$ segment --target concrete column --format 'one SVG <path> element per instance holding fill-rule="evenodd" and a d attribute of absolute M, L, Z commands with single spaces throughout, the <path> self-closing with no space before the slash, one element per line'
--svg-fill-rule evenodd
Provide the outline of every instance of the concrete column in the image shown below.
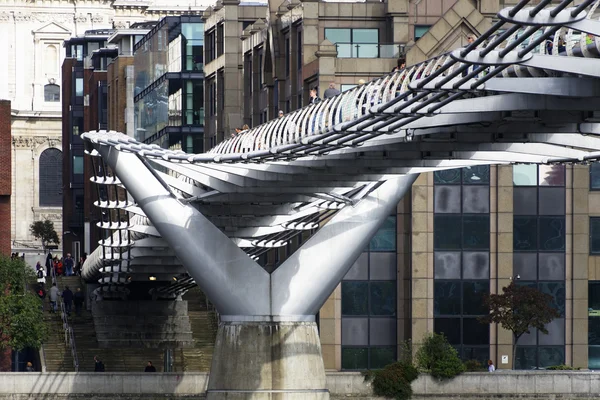
<path fill-rule="evenodd" d="M 329 396 L 316 323 L 312 322 L 222 322 L 219 326 L 213 356 L 207 393 L 207 400 L 242 399 L 328 400 Z"/>

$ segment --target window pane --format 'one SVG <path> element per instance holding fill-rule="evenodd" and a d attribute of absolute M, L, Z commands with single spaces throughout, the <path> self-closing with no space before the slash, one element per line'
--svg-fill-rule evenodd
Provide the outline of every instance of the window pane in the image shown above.
<path fill-rule="evenodd" d="M 379 41 L 378 33 L 378 29 L 353 29 L 352 32 L 353 36 L 352 41 L 354 43 L 372 43 L 377 44 Z"/>
<path fill-rule="evenodd" d="M 548 330 L 548 334 L 545 334 L 539 331 L 538 337 L 538 341 L 540 345 L 565 345 L 565 320 L 561 318 L 557 318 L 546 325 L 546 329 Z"/>
<path fill-rule="evenodd" d="M 559 347 L 538 347 L 539 357 L 539 367 L 543 367 L 542 368 L 556 365 L 560 365 L 564 364 L 565 355 L 564 354 L 564 346 Z"/>
<path fill-rule="evenodd" d="M 461 252 L 435 252 L 434 259 L 435 279 L 460 279 L 461 257 Z"/>
<path fill-rule="evenodd" d="M 538 200 L 537 196 L 538 192 L 538 187 L 514 187 L 513 195 L 514 205 L 514 215 L 537 215 L 537 206 Z"/>
<path fill-rule="evenodd" d="M 363 370 L 368 368 L 368 348 L 348 348 L 342 347 L 342 369 L 347 370 Z"/>
<path fill-rule="evenodd" d="M 434 197 L 435 201 L 434 206 L 434 213 L 454 213 L 456 214 L 461 212 L 461 186 L 436 185 L 434 189 L 435 193 Z"/>
<path fill-rule="evenodd" d="M 564 280 L 565 276 L 565 257 L 563 253 L 539 253 L 539 280 Z"/>
<path fill-rule="evenodd" d="M 463 249 L 489 249 L 490 239 L 490 218 L 488 214 L 483 216 L 463 216 Z M 455 231 L 456 227 L 454 227 Z"/>
<path fill-rule="evenodd" d="M 462 219 L 461 216 L 447 215 L 434 215 L 434 248 L 442 250 L 461 250 L 461 232 L 457 227 L 461 226 Z M 488 242 L 489 240 L 489 230 L 488 232 Z"/>
<path fill-rule="evenodd" d="M 588 319 L 588 345 L 596 345 L 600 346 L 600 314 L 597 310 L 594 310 L 594 313 L 599 315 L 594 317 L 590 316 Z"/>
<path fill-rule="evenodd" d="M 463 279 L 489 279 L 489 253 L 485 252 L 463 252 Z"/>
<path fill-rule="evenodd" d="M 537 347 L 531 346 L 524 347 L 519 345 L 517 348 L 515 364 L 515 369 L 534 369 L 537 365 Z"/>
<path fill-rule="evenodd" d="M 600 218 L 590 218 L 590 253 L 595 254 L 600 253 Z"/>
<path fill-rule="evenodd" d="M 480 166 L 476 166 L 466 167 L 462 169 L 463 177 L 463 183 L 471 185 L 474 184 L 479 184 L 488 185 L 490 181 L 489 177 L 490 175 L 490 165 L 482 165 Z"/>
<path fill-rule="evenodd" d="M 434 315 L 460 315 L 461 294 L 460 289 L 460 282 L 434 282 Z"/>
<path fill-rule="evenodd" d="M 396 280 L 397 271 L 396 253 L 386 253 L 383 252 L 379 253 L 370 253 L 370 280 Z"/>
<path fill-rule="evenodd" d="M 427 33 L 430 27 L 429 25 L 416 25 L 414 28 L 414 32 L 415 40 L 417 40 Z"/>
<path fill-rule="evenodd" d="M 78 96 L 83 96 L 83 90 L 84 92 L 83 83 L 83 78 L 76 78 L 75 87 L 75 95 Z"/>
<path fill-rule="evenodd" d="M 371 315 L 396 315 L 396 284 L 395 280 L 390 282 L 371 282 L 370 287 Z"/>
<path fill-rule="evenodd" d="M 540 251 L 565 251 L 565 221 L 564 217 L 556 217 L 552 218 L 546 217 L 539 217 L 539 247 Z"/>
<path fill-rule="evenodd" d="M 342 315 L 368 315 L 368 282 L 356 282 L 342 281 Z"/>
<path fill-rule="evenodd" d="M 351 36 L 351 29 L 325 28 L 325 38 L 333 44 L 340 43 L 338 42 L 347 43 L 352 43 Z"/>
<path fill-rule="evenodd" d="M 342 345 L 368 345 L 369 338 L 369 333 L 368 328 L 369 318 L 342 318 Z"/>
<path fill-rule="evenodd" d="M 539 165 L 539 186 L 565 186 L 565 172 L 564 165 Z"/>
<path fill-rule="evenodd" d="M 461 169 L 454 169 L 450 170 L 434 171 L 434 184 L 460 184 L 461 180 Z"/>
<path fill-rule="evenodd" d="M 489 345 L 484 347 L 463 347 L 463 351 L 462 358 L 464 360 L 476 360 L 480 362 L 484 366 L 486 366 L 489 359 Z"/>
<path fill-rule="evenodd" d="M 449 343 L 455 345 L 460 345 L 461 318 L 435 318 L 434 323 L 434 332 L 438 334 L 443 334 L 447 338 Z"/>
<path fill-rule="evenodd" d="M 79 156 L 73 156 L 73 174 L 83 174 L 83 157 Z"/>
<path fill-rule="evenodd" d="M 516 186 L 537 186 L 537 165 L 513 165 L 513 184 Z"/>
<path fill-rule="evenodd" d="M 391 216 L 386 219 L 384 223 L 372 239 L 370 243 L 370 251 L 396 251 L 396 216 Z"/>
<path fill-rule="evenodd" d="M 588 368 L 591 369 L 600 369 L 600 346 L 589 346 L 588 349 Z"/>
<path fill-rule="evenodd" d="M 517 343 L 521 346 L 528 345 L 536 345 L 537 343 L 537 330 L 536 328 L 532 328 L 531 330 L 530 328 L 530 333 L 526 333 L 522 335 L 519 339 Z"/>
<path fill-rule="evenodd" d="M 552 303 L 553 307 L 557 308 L 563 316 L 565 312 L 565 282 L 539 282 L 539 290 L 545 293 L 549 294 L 554 298 Z"/>
<path fill-rule="evenodd" d="M 513 253 L 513 271 L 515 275 L 519 275 L 521 280 L 537 280 L 537 253 Z"/>
<path fill-rule="evenodd" d="M 590 185 L 592 190 L 599 189 L 600 189 L 600 163 L 596 162 L 593 162 L 590 166 Z M 600 352 L 600 349 L 597 350 Z"/>
<path fill-rule="evenodd" d="M 371 345 L 396 345 L 397 341 L 396 329 L 397 327 L 397 320 L 394 318 L 370 318 L 369 321 L 370 328 L 369 343 Z"/>
<path fill-rule="evenodd" d="M 376 347 L 374 348 L 370 348 L 370 369 L 380 369 L 396 361 L 396 347 Z"/>
<path fill-rule="evenodd" d="M 590 316 L 596 316 L 600 317 L 600 281 L 588 281 L 588 304 Z"/>
<path fill-rule="evenodd" d="M 344 280 L 368 280 L 368 253 L 362 253 L 353 265 L 344 278 Z"/>
<path fill-rule="evenodd" d="M 541 187 L 539 194 L 539 215 L 565 215 L 565 189 L 556 187 Z"/>
<path fill-rule="evenodd" d="M 463 344 L 468 345 L 489 345 L 489 324 L 484 324 L 480 322 L 475 318 L 463 318 Z"/>
<path fill-rule="evenodd" d="M 473 213 L 477 214 L 484 213 L 489 213 L 490 198 L 489 195 L 489 186 L 463 186 L 462 190 L 463 192 L 463 213 Z"/>
<path fill-rule="evenodd" d="M 537 218 L 533 217 L 517 217 L 515 216 L 513 220 L 513 247 L 515 251 L 533 251 L 537 250 Z"/>
<path fill-rule="evenodd" d="M 463 282 L 463 315 L 483 315 L 487 313 L 483 302 L 483 296 L 489 292 L 489 281 L 478 281 L 474 282 Z"/>

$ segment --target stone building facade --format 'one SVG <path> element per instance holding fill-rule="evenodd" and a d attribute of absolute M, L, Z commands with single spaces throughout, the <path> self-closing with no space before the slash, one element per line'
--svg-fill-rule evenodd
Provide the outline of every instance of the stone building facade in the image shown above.
<path fill-rule="evenodd" d="M 36 220 L 48 219 L 54 222 L 58 233 L 62 238 L 62 204 L 52 199 L 63 194 L 60 174 L 48 174 L 44 165 L 52 166 L 62 157 L 61 134 L 61 103 L 60 98 L 61 66 L 66 54 L 63 41 L 92 29 L 126 28 L 135 23 L 190 11 L 201 12 L 206 8 L 206 1 L 183 0 L 175 3 L 167 0 L 142 1 L 138 0 L 90 0 L 75 2 L 64 0 L 1 0 L 0 5 L 0 34 L 3 38 L 0 46 L 3 56 L 0 60 L 0 69 L 4 74 L 0 84 L 0 98 L 10 100 L 12 104 L 12 197 L 11 239 L 13 251 L 28 252 L 33 256 L 39 252 L 41 244 L 33 239 L 29 231 L 30 224 Z M 47 185 L 40 188 L 40 172 Z"/>

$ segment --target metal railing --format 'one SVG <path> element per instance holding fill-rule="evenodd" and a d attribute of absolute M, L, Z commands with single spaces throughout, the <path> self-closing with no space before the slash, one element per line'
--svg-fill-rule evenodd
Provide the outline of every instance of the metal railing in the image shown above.
<path fill-rule="evenodd" d="M 386 44 L 374 43 L 338 42 L 335 44 L 337 51 L 337 58 L 399 58 L 405 54 L 406 50 L 406 46 L 403 44 Z"/>
<path fill-rule="evenodd" d="M 78 372 L 79 364 L 74 334 L 73 330 L 68 321 L 68 318 L 65 307 L 64 302 L 61 297 L 58 301 L 60 308 L 62 324 L 63 324 L 65 345 L 70 348 L 73 361 L 73 365 L 76 373 Z M 56 276 L 54 268 L 52 266 L 51 271 L 52 283 L 57 285 L 55 286 L 60 290 Z"/>

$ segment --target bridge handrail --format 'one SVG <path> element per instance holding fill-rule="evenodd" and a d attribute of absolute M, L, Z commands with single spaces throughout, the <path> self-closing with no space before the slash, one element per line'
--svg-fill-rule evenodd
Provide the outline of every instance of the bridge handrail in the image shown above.
<path fill-rule="evenodd" d="M 59 301 L 60 306 L 61 318 L 63 324 L 65 345 L 70 348 L 73 361 L 73 365 L 76 373 L 79 369 L 79 364 L 77 352 L 73 330 L 68 321 L 67 315 L 62 297 Z M 56 285 L 60 293 L 60 287 L 59 287 L 54 268 L 52 265 L 51 270 L 52 283 Z"/>

